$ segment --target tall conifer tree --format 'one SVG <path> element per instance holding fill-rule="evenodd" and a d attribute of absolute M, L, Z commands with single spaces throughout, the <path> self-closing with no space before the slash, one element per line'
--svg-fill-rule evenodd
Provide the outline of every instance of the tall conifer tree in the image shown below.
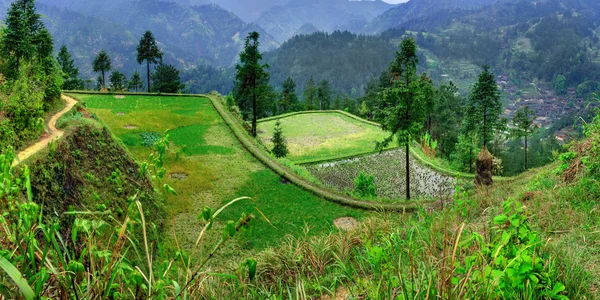
<path fill-rule="evenodd" d="M 151 31 L 146 31 L 139 44 L 137 47 L 137 61 L 140 65 L 144 61 L 146 61 L 147 67 L 147 84 L 148 92 L 152 91 L 151 90 L 150 79 L 151 76 L 150 71 L 150 63 L 159 63 L 162 59 L 163 54 L 158 47 L 154 36 Z"/>
<path fill-rule="evenodd" d="M 251 133 L 253 137 L 257 137 L 257 120 L 263 112 L 265 107 L 264 98 L 268 91 L 269 73 L 264 70 L 268 68 L 268 65 L 259 63 L 263 57 L 259 50 L 259 34 L 256 32 L 250 32 L 246 38 L 244 51 L 240 52 L 240 62 L 236 66 L 236 76 L 235 81 L 234 96 L 245 119 L 252 116 L 252 122 Z"/>

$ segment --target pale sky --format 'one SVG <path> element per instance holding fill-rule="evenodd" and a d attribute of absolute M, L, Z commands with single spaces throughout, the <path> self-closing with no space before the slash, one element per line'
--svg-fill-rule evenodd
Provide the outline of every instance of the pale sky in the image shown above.
<path fill-rule="evenodd" d="M 408 0 L 383 0 L 383 1 L 388 3 L 395 4 L 401 3 L 408 2 Z"/>

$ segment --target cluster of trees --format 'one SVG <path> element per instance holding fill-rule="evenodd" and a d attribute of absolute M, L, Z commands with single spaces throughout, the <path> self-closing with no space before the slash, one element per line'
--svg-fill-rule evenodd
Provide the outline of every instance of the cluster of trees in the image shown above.
<path fill-rule="evenodd" d="M 53 38 L 42 22 L 40 16 L 37 12 L 33 0 L 16 0 L 9 6 L 4 25 L 0 30 L 0 150 L 4 151 L 8 148 L 21 148 L 28 142 L 38 136 L 43 128 L 43 118 L 44 112 L 49 110 L 60 100 L 60 88 L 63 82 L 63 77 L 58 62 L 53 56 L 54 47 Z"/>
<path fill-rule="evenodd" d="M 141 64 L 146 61 L 147 77 L 147 92 L 176 93 L 180 91 L 183 87 L 181 83 L 179 72 L 173 65 L 164 64 L 162 61 L 163 52 L 159 49 L 152 32 L 146 31 L 137 48 L 137 62 Z M 121 72 L 113 69 L 111 57 L 105 50 L 101 50 L 95 57 L 92 64 L 94 72 L 99 73 L 97 80 L 97 89 L 109 89 L 113 91 L 121 91 L 130 90 L 136 92 L 143 90 L 145 85 L 140 74 L 136 70 L 129 79 Z M 65 48 L 63 56 L 68 60 L 72 61 L 66 47 L 62 46 Z M 154 72 L 150 72 L 150 64 L 156 64 Z M 107 81 L 106 74 L 112 70 Z"/>
<path fill-rule="evenodd" d="M 259 36 L 258 32 L 251 32 L 246 39 L 244 51 L 240 52 L 240 63 L 236 65 L 236 71 L 232 96 L 241 113 L 244 120 L 251 120 L 252 124 L 251 133 L 256 137 L 256 120 L 263 117 L 304 110 L 319 110 L 342 109 L 354 113 L 360 113 L 360 109 L 357 104 L 358 98 L 351 97 L 346 94 L 335 92 L 328 80 L 324 79 L 317 83 L 311 75 L 304 85 L 304 89 L 300 99 L 297 89 L 297 84 L 292 77 L 287 77 L 282 83 L 280 87 L 275 88 L 270 85 L 271 75 L 268 71 L 270 66 L 262 62 L 264 56 L 259 50 Z M 350 95 L 355 95 L 357 91 L 353 90 Z"/>

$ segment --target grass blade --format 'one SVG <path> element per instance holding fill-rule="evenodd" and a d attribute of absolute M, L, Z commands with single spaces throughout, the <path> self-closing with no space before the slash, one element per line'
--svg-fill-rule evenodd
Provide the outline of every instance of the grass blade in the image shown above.
<path fill-rule="evenodd" d="M 32 289 L 19 271 L 6 259 L 2 256 L 0 256 L 0 268 L 4 270 L 20 289 L 26 300 L 32 300 L 36 297 Z"/>

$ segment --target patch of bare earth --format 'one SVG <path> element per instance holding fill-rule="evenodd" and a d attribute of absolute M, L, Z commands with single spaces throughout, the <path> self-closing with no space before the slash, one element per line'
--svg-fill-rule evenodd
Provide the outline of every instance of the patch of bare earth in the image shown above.
<path fill-rule="evenodd" d="M 347 289 L 343 287 L 339 287 L 335 294 L 336 295 L 326 295 L 321 297 L 320 299 L 323 300 L 344 300 L 351 299 L 351 296 Z"/>
<path fill-rule="evenodd" d="M 342 231 L 349 231 L 354 229 L 355 228 L 359 225 L 358 221 L 354 218 L 350 217 L 342 217 L 344 218 L 339 218 L 335 220 L 334 221 L 334 225 L 339 229 Z"/>
<path fill-rule="evenodd" d="M 188 176 L 188 174 L 181 172 L 176 172 L 174 173 L 170 173 L 169 176 L 171 179 L 182 180 L 186 179 Z"/>
<path fill-rule="evenodd" d="M 135 125 L 125 125 L 124 128 L 126 129 L 133 130 L 131 129 L 136 129 L 139 128 Z"/>
<path fill-rule="evenodd" d="M 115 98 L 118 99 L 124 99 L 127 98 L 123 95 L 116 95 Z"/>

